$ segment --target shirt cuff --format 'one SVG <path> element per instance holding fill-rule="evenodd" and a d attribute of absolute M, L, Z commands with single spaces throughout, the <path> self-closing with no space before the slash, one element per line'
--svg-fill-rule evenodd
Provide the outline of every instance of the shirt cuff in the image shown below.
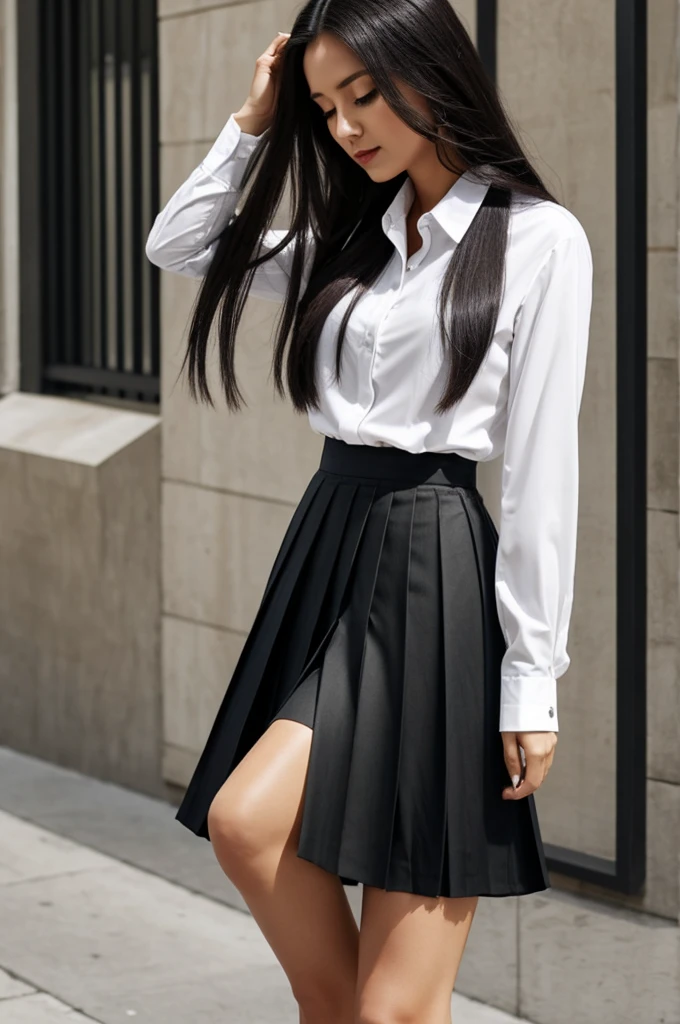
<path fill-rule="evenodd" d="M 259 136 L 250 135 L 242 131 L 232 113 L 206 156 L 200 164 L 203 168 L 233 191 L 238 191 L 249 158 L 266 132 Z"/>
<path fill-rule="evenodd" d="M 504 732 L 552 731 L 558 733 L 558 724 L 556 694 L 556 677 L 501 676 L 501 701 L 499 731 Z"/>

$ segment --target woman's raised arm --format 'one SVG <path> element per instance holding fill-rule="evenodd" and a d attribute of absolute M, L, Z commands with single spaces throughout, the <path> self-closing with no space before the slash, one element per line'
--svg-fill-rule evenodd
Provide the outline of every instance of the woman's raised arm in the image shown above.
<path fill-rule="evenodd" d="M 219 242 L 219 238 L 235 212 L 242 192 L 241 185 L 247 162 L 263 135 L 252 135 L 242 131 L 237 114 L 232 114 L 207 155 L 175 192 L 157 215 L 147 239 L 145 249 L 147 258 L 161 269 L 198 278 L 204 277 Z M 257 297 L 281 301 L 287 292 L 294 247 L 293 240 L 277 256 L 258 267 L 253 278 L 251 294 Z M 259 255 L 276 246 L 288 232 L 284 229 L 272 229 L 264 236 Z"/>

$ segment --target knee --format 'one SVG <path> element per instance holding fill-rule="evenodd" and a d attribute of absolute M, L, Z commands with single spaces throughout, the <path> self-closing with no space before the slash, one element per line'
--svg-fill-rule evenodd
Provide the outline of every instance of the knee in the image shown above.
<path fill-rule="evenodd" d="M 306 1024 L 349 1024 L 353 1019 L 353 991 L 340 990 L 329 978 L 329 984 L 324 984 L 323 980 L 308 979 L 300 984 L 290 982 L 293 994 Z"/>
<path fill-rule="evenodd" d="M 360 1001 L 355 1018 L 355 1024 L 417 1024 L 427 1017 L 421 1010 L 410 1007 L 402 1003 L 395 1002 L 394 994 L 385 994 L 383 1000 L 377 997 Z"/>
<path fill-rule="evenodd" d="M 210 841 L 223 862 L 227 860 L 237 863 L 248 861 L 258 847 L 253 818 L 243 801 L 226 797 L 225 793 L 219 791 L 210 805 L 207 816 L 207 825 Z"/>

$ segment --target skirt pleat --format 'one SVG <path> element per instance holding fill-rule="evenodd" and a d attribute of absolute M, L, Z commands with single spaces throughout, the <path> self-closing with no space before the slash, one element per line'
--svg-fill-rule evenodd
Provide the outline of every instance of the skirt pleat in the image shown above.
<path fill-rule="evenodd" d="M 426 461 L 391 448 L 348 452 L 343 442 L 327 440 L 322 462 L 294 511 L 264 589 L 262 600 L 176 818 L 197 834 L 209 838 L 206 813 L 217 790 L 279 712 L 285 718 L 296 690 L 315 700 L 308 724 L 313 728 L 297 855 L 339 875 L 344 884 L 364 884 L 432 896 L 519 895 L 549 888 L 549 878 L 532 794 L 518 801 L 503 801 L 501 789 L 510 784 L 499 730 L 500 662 L 506 648 L 495 605 L 494 576 L 498 534 L 478 490 L 470 481 L 470 462 L 457 456 Z"/>

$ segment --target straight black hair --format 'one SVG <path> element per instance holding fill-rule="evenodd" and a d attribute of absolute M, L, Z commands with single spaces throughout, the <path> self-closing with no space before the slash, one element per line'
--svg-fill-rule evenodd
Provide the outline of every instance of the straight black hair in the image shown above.
<path fill-rule="evenodd" d="M 496 90 L 466 29 L 447 0 L 310 0 L 298 15 L 281 58 L 278 100 L 272 123 L 248 161 L 241 186 L 251 185 L 242 207 L 223 232 L 196 299 L 181 373 L 187 365 L 191 396 L 213 404 L 206 377 L 206 354 L 211 325 L 218 310 L 219 362 L 221 382 L 229 409 L 239 410 L 243 401 L 234 370 L 235 338 L 256 267 L 294 244 L 289 289 L 279 318 L 272 366 L 277 393 L 284 395 L 283 374 L 285 351 L 290 338 L 285 377 L 295 410 L 302 412 L 319 406 L 315 369 L 318 340 L 328 314 L 344 295 L 356 289 L 339 329 L 335 373 L 339 379 L 346 324 L 355 305 L 379 277 L 395 250 L 382 228 L 381 217 L 405 180 L 406 172 L 378 184 L 333 140 L 320 107 L 311 101 L 303 64 L 306 46 L 322 32 L 332 33 L 354 51 L 367 68 L 384 100 L 412 130 L 435 143 L 439 162 L 454 172 L 463 170 L 452 162 L 452 152 L 490 188 L 450 261 L 438 297 L 443 346 L 450 359 L 450 371 L 436 410 L 441 414 L 462 398 L 480 367 L 493 336 L 505 281 L 505 261 L 511 201 L 516 197 L 555 201 L 524 153 Z M 291 222 L 286 236 L 274 248 L 262 248 L 280 203 L 290 175 Z M 435 124 L 406 102 L 392 79 L 394 75 L 427 99 Z M 300 295 L 308 245 L 313 245 L 311 269 L 304 294 Z"/>

